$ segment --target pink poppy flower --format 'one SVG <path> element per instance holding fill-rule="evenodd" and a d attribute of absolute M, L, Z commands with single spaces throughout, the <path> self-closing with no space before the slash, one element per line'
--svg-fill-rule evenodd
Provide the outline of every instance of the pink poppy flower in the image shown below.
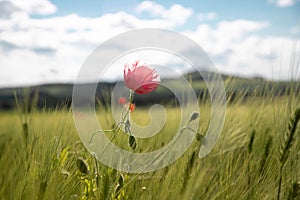
<path fill-rule="evenodd" d="M 124 73 L 124 77 L 125 85 L 130 89 L 139 94 L 146 94 L 152 92 L 157 89 L 160 83 L 160 78 L 156 71 L 147 66 L 143 65 L 138 66 L 139 62 L 140 61 L 137 61 L 131 65 L 133 66 L 131 67 L 130 68 L 128 64 L 125 64 Z"/>

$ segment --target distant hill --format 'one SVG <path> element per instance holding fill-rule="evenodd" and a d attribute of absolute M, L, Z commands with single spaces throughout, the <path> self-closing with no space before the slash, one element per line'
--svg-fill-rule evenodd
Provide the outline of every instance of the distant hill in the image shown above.
<path fill-rule="evenodd" d="M 46 85 L 41 85 L 29 87 L 5 88 L 0 90 L 0 110 L 9 110 L 15 108 L 16 104 L 15 97 L 15 93 L 20 98 L 25 98 L 26 96 L 32 99 L 36 98 L 36 106 L 40 108 L 54 108 L 62 105 L 70 106 L 72 97 L 73 84 L 44 84 Z M 274 82 L 265 80 L 262 78 L 249 78 L 235 77 L 223 74 L 221 76 L 224 82 L 228 99 L 229 101 L 233 101 L 238 98 L 246 98 L 253 95 L 258 96 L 272 95 L 279 96 L 288 94 L 292 92 L 295 93 L 300 93 L 300 82 L 293 83 L 291 82 Z M 141 105 L 155 103 L 175 103 L 175 99 L 174 94 L 164 87 L 159 87 L 159 89 L 147 95 L 135 95 L 135 102 Z M 192 84 L 194 90 L 199 98 L 209 98 L 207 91 L 205 82 L 203 81 L 203 77 L 197 72 L 185 74 L 186 79 Z M 110 100 L 109 97 L 114 87 L 115 83 L 101 83 L 101 87 L 98 87 L 96 93 L 96 98 L 103 104 L 109 104 Z M 207 72 L 203 72 L 202 75 L 209 80 L 216 74 Z M 167 81 L 173 81 L 176 85 L 176 79 L 170 79 Z M 81 84 L 84 86 L 88 86 L 90 84 Z"/>

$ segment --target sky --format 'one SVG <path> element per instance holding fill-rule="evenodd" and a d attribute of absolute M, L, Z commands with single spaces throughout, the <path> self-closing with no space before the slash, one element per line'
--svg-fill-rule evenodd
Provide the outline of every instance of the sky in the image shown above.
<path fill-rule="evenodd" d="M 71 83 L 75 81 L 82 66 L 85 61 L 95 48 L 116 35 L 140 28 L 157 28 L 175 31 L 186 36 L 202 47 L 212 61 L 219 72 L 247 77 L 262 77 L 273 80 L 286 80 L 293 78 L 300 78 L 299 60 L 300 50 L 300 0 L 251 0 L 246 1 L 230 0 L 223 1 L 215 0 L 206 1 L 196 0 L 139 1 L 135 0 L 130 1 L 118 0 L 113 1 L 87 0 L 0 0 L 0 88 L 6 87 L 41 84 L 46 83 Z M 113 73 L 107 75 L 113 77 Z"/>

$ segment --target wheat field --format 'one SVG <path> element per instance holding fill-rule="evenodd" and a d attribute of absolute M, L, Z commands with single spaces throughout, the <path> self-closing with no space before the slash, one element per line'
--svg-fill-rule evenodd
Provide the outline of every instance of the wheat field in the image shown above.
<path fill-rule="evenodd" d="M 82 145 L 75 128 L 71 110 L 65 107 L 51 110 L 26 109 L 26 103 L 19 101 L 19 108 L 13 111 L 0 112 L 0 199 L 7 199 L 172 199 L 300 199 L 300 131 L 298 123 L 300 116 L 300 98 L 295 94 L 281 96 L 264 95 L 264 97 L 252 96 L 244 100 L 228 101 L 226 111 L 226 119 L 222 133 L 216 145 L 208 155 L 200 160 L 197 156 L 201 145 L 201 140 L 195 140 L 184 155 L 166 168 L 149 173 L 132 174 L 118 171 L 110 168 L 97 161 Z M 151 139 L 139 139 L 137 151 L 149 151 L 159 148 L 171 139 L 175 127 L 171 125 L 179 121 L 176 108 L 168 107 L 169 117 L 163 132 Z M 204 133 L 209 124 L 210 116 L 210 111 L 207 104 L 200 101 L 201 115 L 199 131 Z M 113 126 L 114 122 L 109 110 L 99 106 L 99 121 L 108 128 Z M 132 114 L 134 119 L 145 125 L 149 120 L 145 114 L 147 110 L 136 105 L 136 109 Z M 124 147 L 128 146 L 126 138 L 120 133 L 116 138 L 116 144 Z"/>

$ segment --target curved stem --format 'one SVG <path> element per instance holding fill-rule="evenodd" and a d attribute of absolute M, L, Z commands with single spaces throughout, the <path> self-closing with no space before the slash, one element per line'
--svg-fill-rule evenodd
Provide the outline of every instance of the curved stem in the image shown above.
<path fill-rule="evenodd" d="M 121 129 L 122 125 L 129 126 L 126 123 L 126 118 L 128 121 L 128 117 L 131 110 L 130 109 L 133 101 L 134 95 L 134 91 L 132 90 L 130 90 L 129 101 L 129 105 L 127 111 L 123 117 L 123 111 L 121 117 L 122 118 L 121 121 L 119 121 L 117 125 L 114 129 L 108 130 L 100 130 L 95 132 L 90 139 L 89 144 L 90 145 L 94 137 L 97 133 L 101 133 L 112 132 L 114 133 L 113 136 L 110 141 L 112 142 Z M 131 133 L 130 134 L 131 136 Z"/>

